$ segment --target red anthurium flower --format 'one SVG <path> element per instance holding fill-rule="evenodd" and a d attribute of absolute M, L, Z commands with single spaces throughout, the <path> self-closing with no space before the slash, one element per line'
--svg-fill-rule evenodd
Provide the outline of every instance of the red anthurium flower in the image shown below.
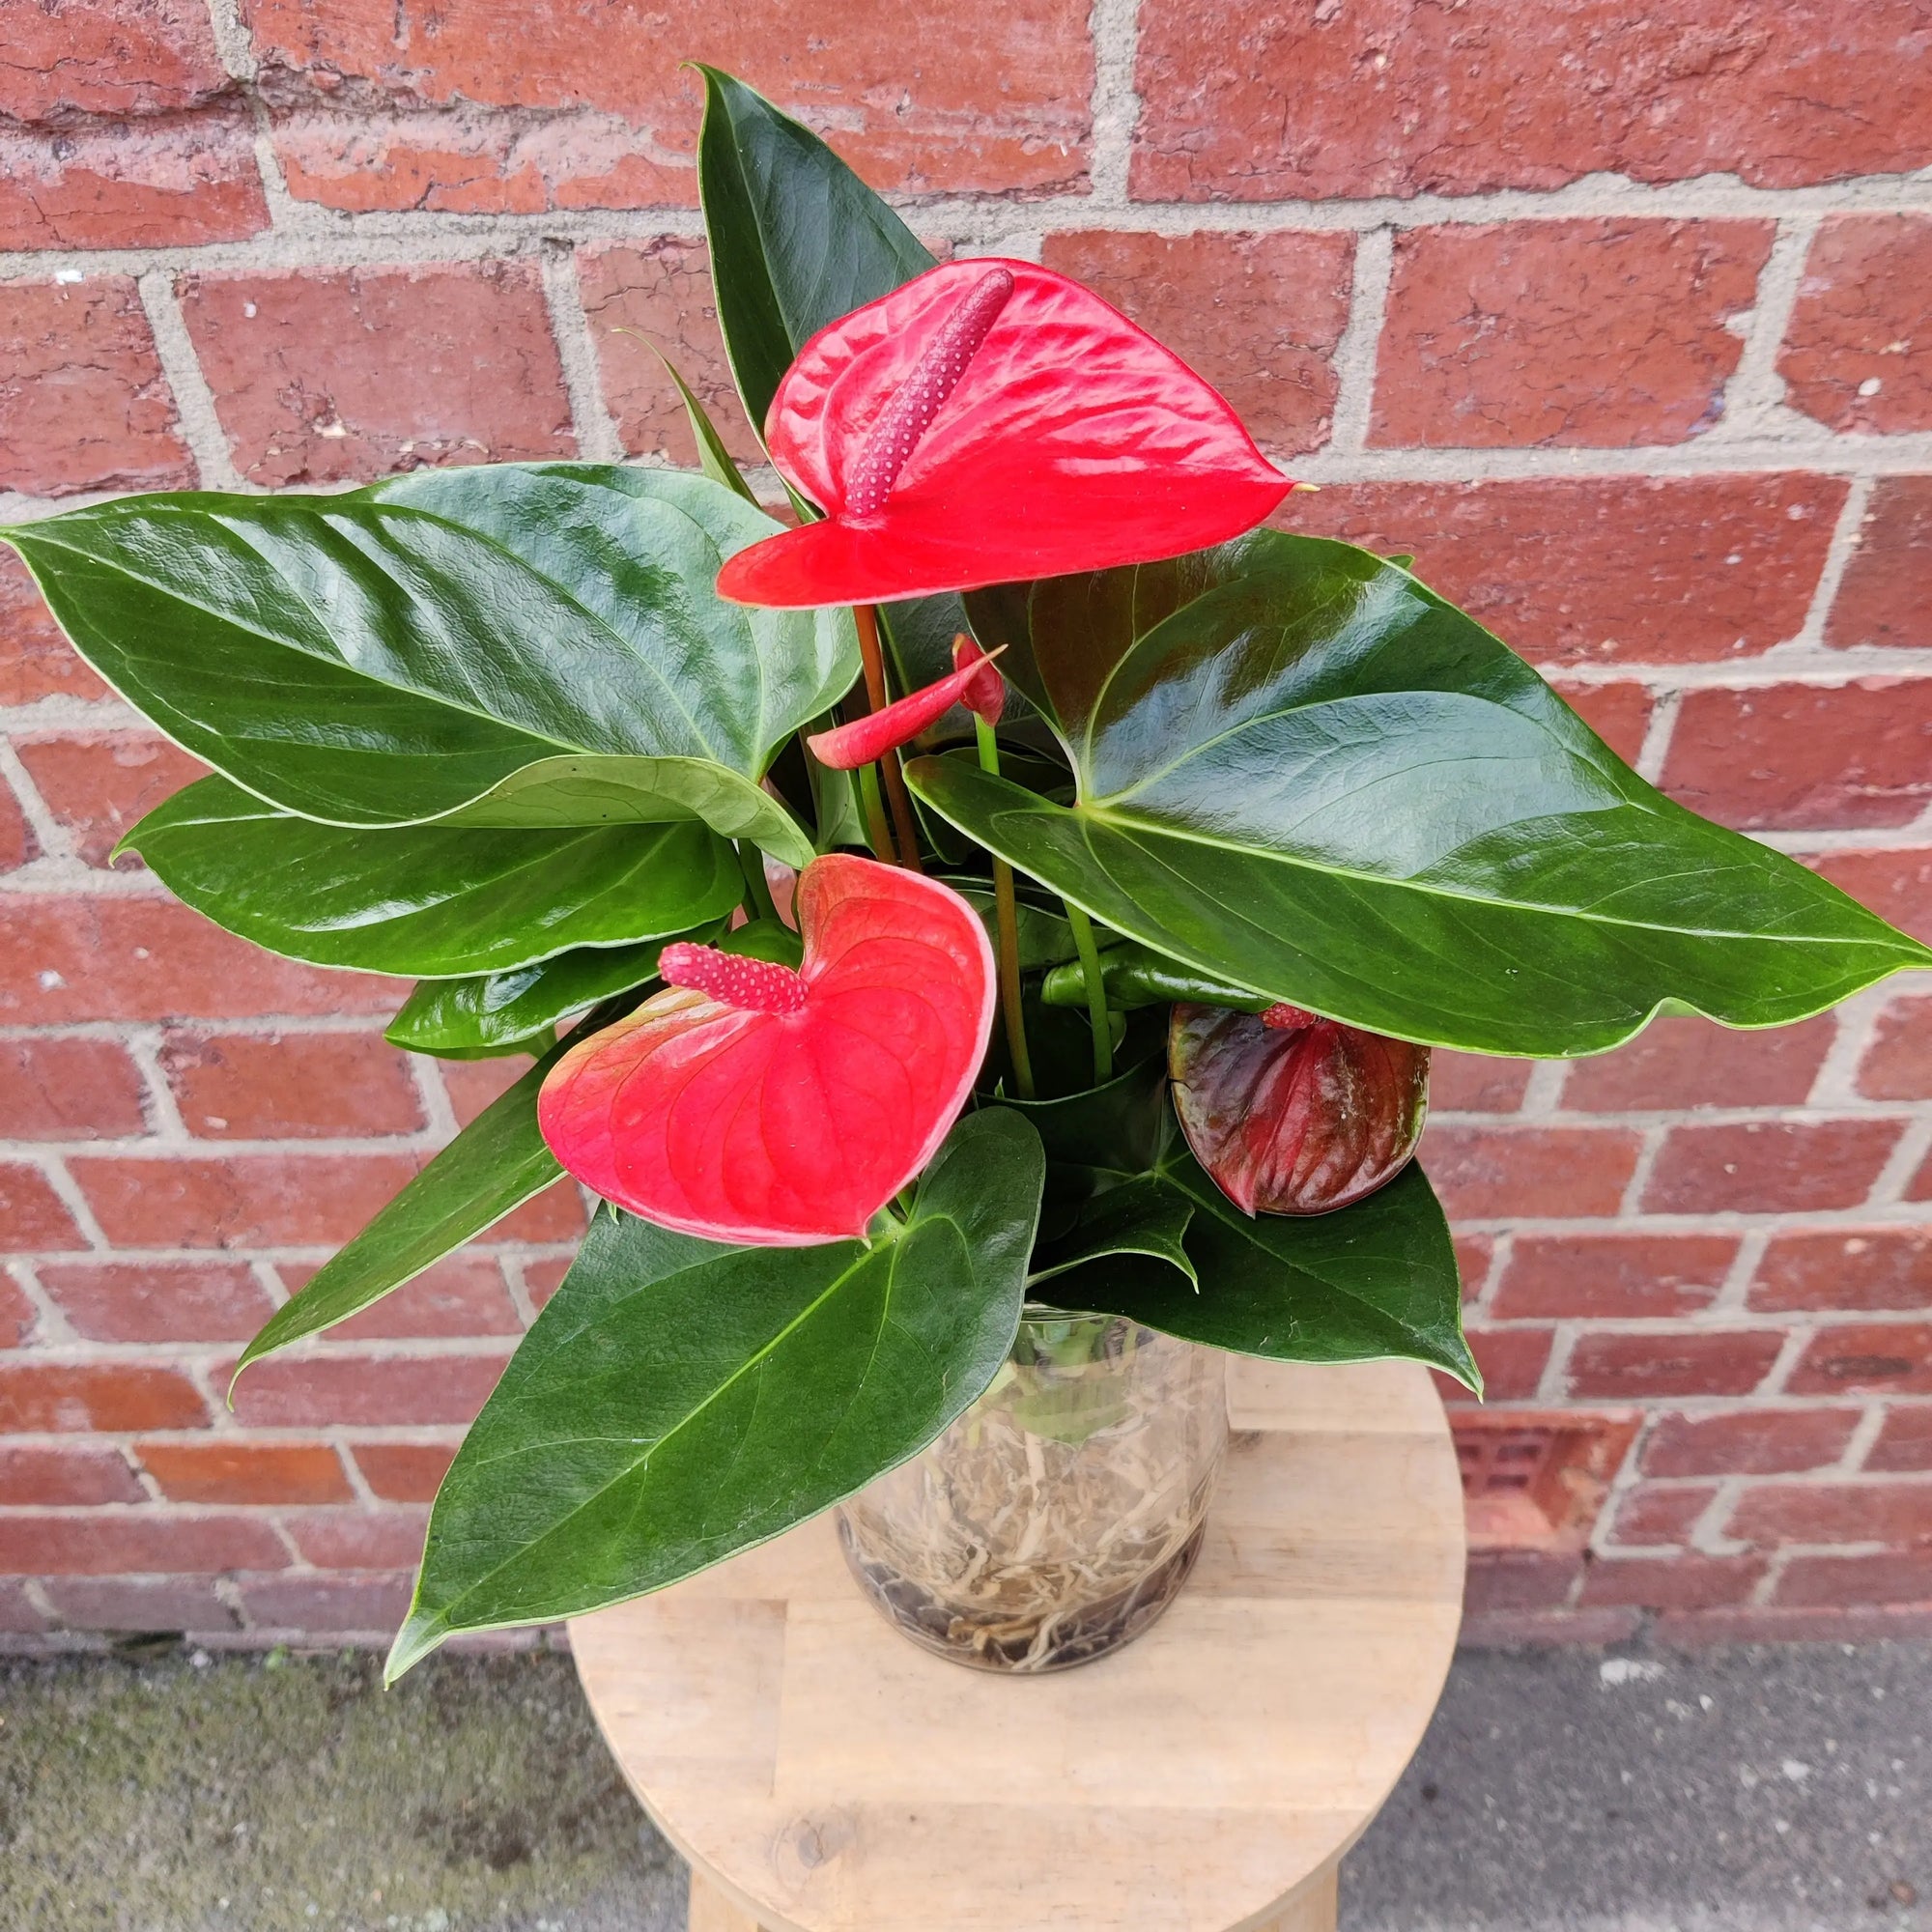
<path fill-rule="evenodd" d="M 1283 1003 L 1259 1015 L 1202 1005 L 1175 1006 L 1168 1047 L 1176 1111 L 1195 1157 L 1228 1197 L 1247 1213 L 1318 1214 L 1348 1206 L 1392 1180 L 1414 1152 L 1426 1111 L 1430 1049 L 1344 1025 Z"/>
<path fill-rule="evenodd" d="M 808 342 L 777 389 L 767 420 L 767 446 L 778 469 L 827 517 L 753 545 L 727 560 L 717 581 L 721 595 L 741 603 L 784 607 L 878 602 L 1174 556 L 1239 534 L 1265 520 L 1293 486 L 1264 458 L 1225 400 L 1173 354 L 1081 285 L 1032 263 L 978 259 L 947 263 L 824 328 Z"/>
<path fill-rule="evenodd" d="M 955 637 L 952 653 L 955 672 L 975 668 L 977 674 L 961 695 L 961 702 L 989 724 L 997 724 L 1004 711 L 1006 693 L 1005 679 L 990 663 L 1003 646 L 988 654 L 970 637 L 962 633 Z"/>
<path fill-rule="evenodd" d="M 995 1001 L 995 963 L 982 924 L 971 906 L 948 887 L 899 868 L 838 853 L 814 860 L 800 876 L 797 904 L 805 951 L 800 970 L 684 943 L 666 948 L 660 969 L 669 988 L 562 1057 L 545 1081 L 537 1108 L 543 1136 L 564 1168 L 617 1206 L 667 1228 L 719 1240 L 756 1245 L 802 1245 L 863 1235 L 876 1212 L 929 1162 L 966 1100 L 988 1039 Z"/>
<path fill-rule="evenodd" d="M 821 763 L 836 770 L 854 770 L 911 741 L 957 702 L 969 701 L 976 691 L 982 695 L 988 679 L 1004 693 L 998 672 L 990 668 L 990 659 L 1006 648 L 1003 644 L 992 654 L 982 654 L 973 645 L 974 656 L 955 671 L 853 723 L 807 737 L 807 744 Z"/>

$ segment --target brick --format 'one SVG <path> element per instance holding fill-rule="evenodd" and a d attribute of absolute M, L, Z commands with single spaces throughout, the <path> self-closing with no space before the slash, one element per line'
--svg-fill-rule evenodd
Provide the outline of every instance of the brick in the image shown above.
<path fill-rule="evenodd" d="M 180 285 L 184 313 L 237 465 L 250 481 L 268 487 L 356 480 L 428 465 L 562 456 L 575 450 L 567 394 L 536 268 L 526 261 L 506 261 L 406 268 L 185 276 Z"/>
<path fill-rule="evenodd" d="M 134 6 L 124 0 L 43 0 L 10 11 L 8 55 L 0 70 L 0 115 L 20 123 L 65 123 L 84 114 L 125 119 L 190 110 L 234 91 L 234 83 L 221 66 L 207 14 L 191 0 L 149 0 Z"/>
<path fill-rule="evenodd" d="M 1735 1539 L 1760 1545 L 1932 1541 L 1932 1482 L 1891 1481 L 1882 1482 L 1754 1484 L 1740 1497 L 1724 1532 Z"/>
<path fill-rule="evenodd" d="M 1579 1601 L 1582 1605 L 1634 1605 L 1649 1609 L 1700 1609 L 1745 1602 L 1767 1572 L 1767 1561 L 1753 1556 L 1714 1556 L 1689 1551 L 1666 1557 L 1602 1556 L 1587 1569 Z"/>
<path fill-rule="evenodd" d="M 1656 704 L 1652 692 L 1641 683 L 1582 684 L 1555 680 L 1556 692 L 1625 762 L 1634 765 L 1641 754 Z"/>
<path fill-rule="evenodd" d="M 235 1388 L 235 1413 L 243 1426 L 299 1428 L 334 1425 L 410 1427 L 470 1423 L 497 1381 L 508 1357 L 501 1352 L 407 1358 L 355 1355 L 276 1356 L 251 1366 Z"/>
<path fill-rule="evenodd" d="M 1589 1112 L 1679 1111 L 1707 1107 L 1797 1106 L 1805 1101 L 1835 1036 L 1835 1020 L 1829 1014 L 1794 1025 L 1760 1031 L 1736 1031 L 1692 1016 L 1655 1019 L 1635 1039 L 1612 1052 L 1575 1062 L 1568 1068 L 1560 1101 L 1563 1108 Z"/>
<path fill-rule="evenodd" d="M 1813 1337 L 1787 1380 L 1791 1394 L 1843 1394 L 1873 1393 L 1892 1395 L 1932 1394 L 1932 1323 L 1833 1323 Z"/>
<path fill-rule="evenodd" d="M 282 1520 L 303 1559 L 321 1569 L 359 1571 L 407 1569 L 414 1566 L 422 1556 L 428 1513 L 421 1509 L 385 1509 L 347 1508 L 291 1513 Z"/>
<path fill-rule="evenodd" d="M 1754 186 L 1784 186 L 1919 168 L 1932 160 L 1932 103 L 1925 72 L 1932 38 L 1915 0 L 1882 0 L 1852 10 L 1830 0 L 1695 0 L 1645 14 L 1612 0 L 1526 9 L 1508 0 L 1470 0 L 1449 9 L 1415 0 L 1355 0 L 1348 6 L 1283 9 L 1264 0 L 1149 0 L 1141 12 L 1135 81 L 1142 102 L 1131 160 L 1131 192 L 1141 199 L 1258 200 L 1550 188 L 1600 171 L 1654 183 L 1733 172 Z"/>
<path fill-rule="evenodd" d="M 1851 850 L 1802 855 L 1800 861 L 1891 923 L 1923 943 L 1932 944 L 1932 848 Z"/>
<path fill-rule="evenodd" d="M 153 1506 L 137 1515 L 56 1515 L 0 1510 L 0 1573 L 110 1577 L 125 1572 L 199 1575 L 240 1570 L 267 1571 L 284 1567 L 290 1559 L 269 1523 L 252 1516 L 184 1514 Z"/>
<path fill-rule="evenodd" d="M 483 1243 L 536 1244 L 580 1239 L 588 1225 L 582 1196 L 574 1182 L 564 1179 L 527 1202 L 477 1238 Z"/>
<path fill-rule="evenodd" d="M 1471 1300 L 1487 1280 L 1493 1261 L 1495 1246 L 1495 1237 L 1487 1235 L 1452 1232 L 1452 1242 L 1465 1303 Z"/>
<path fill-rule="evenodd" d="M 1745 1410 L 1706 1415 L 1670 1414 L 1661 1417 L 1645 1441 L 1640 1460 L 1644 1473 L 1651 1476 L 1766 1475 L 1801 1472 L 1827 1466 L 1840 1460 L 1858 1425 L 1856 1409 L 1820 1407 Z"/>
<path fill-rule="evenodd" d="M 581 250 L 578 267 L 582 304 L 596 351 L 604 403 L 616 423 L 620 443 L 629 454 L 666 457 L 682 467 L 695 467 L 697 455 L 680 401 L 660 358 L 661 351 L 698 396 L 735 459 L 747 467 L 764 462 L 761 447 L 743 414 L 720 335 L 706 249 L 700 241 L 667 236 L 645 244 L 614 243 Z"/>
<path fill-rule="evenodd" d="M 20 742 L 17 752 L 43 802 L 68 831 L 80 857 L 90 866 L 103 868 L 122 835 L 168 796 L 206 773 L 208 767 L 155 733 L 139 731 L 109 731 L 80 736 Z M 136 869 L 141 862 L 131 853 L 120 860 L 118 869 Z"/>
<path fill-rule="evenodd" d="M 246 109 L 237 104 L 145 126 L 71 128 L 43 133 L 0 132 L 0 248 L 17 250 L 193 245 L 246 239 L 268 228 L 270 220 Z"/>
<path fill-rule="evenodd" d="M 1293 496 L 1274 521 L 1286 527 L 1345 538 L 1384 554 L 1414 554 L 1419 578 L 1537 662 L 1671 664 L 1752 657 L 1797 635 L 1804 621 L 1847 487 L 1841 478 L 1786 472 L 1679 477 L 1560 478 L 1460 483 L 1374 483 L 1325 486 L 1320 494 Z"/>
<path fill-rule="evenodd" d="M 456 1452 L 456 1444 L 393 1442 L 356 1442 L 350 1451 L 373 1492 L 388 1502 L 430 1503 Z"/>
<path fill-rule="evenodd" d="M 17 798 L 10 787 L 0 781 L 0 871 L 12 871 L 40 856 L 38 844 Z"/>
<path fill-rule="evenodd" d="M 418 1131 L 427 1124 L 406 1056 L 375 1034 L 222 1034 L 174 1029 L 163 1039 L 159 1058 L 184 1122 L 192 1135 L 219 1139 L 350 1138 Z"/>
<path fill-rule="evenodd" d="M 1898 999 L 1881 1014 L 1856 1078 L 1859 1093 L 1875 1099 L 1932 1099 L 1932 997 Z"/>
<path fill-rule="evenodd" d="M 1411 229 L 1397 234 L 1386 313 L 1378 348 L 1371 443 L 1392 446 L 1461 447 L 1629 446 L 1685 441 L 1717 423 L 1744 345 L 1728 322 L 1751 308 L 1774 231 L 1770 222 L 1592 218 Z"/>
<path fill-rule="evenodd" d="M 526 1263 L 523 1269 L 525 1287 L 531 1305 L 539 1314 L 559 1288 L 571 1264 L 571 1258 L 549 1258 Z"/>
<path fill-rule="evenodd" d="M 1338 379 L 1332 360 L 1349 317 L 1354 240 L 1341 233 L 1207 233 L 1179 236 L 1132 231 L 1092 230 L 1048 235 L 1042 243 L 1041 263 L 1086 284 L 1182 356 L 1228 399 L 1260 443 L 1284 455 L 1318 450 L 1329 440 Z"/>
<path fill-rule="evenodd" d="M 205 1342 L 249 1339 L 273 1312 L 273 1302 L 245 1263 L 202 1262 L 184 1264 L 113 1261 L 43 1264 L 39 1271 L 42 1285 L 75 1333 L 90 1341 L 138 1343 Z"/>
<path fill-rule="evenodd" d="M 1932 1200 L 1932 1151 L 1927 1155 L 1906 1185 L 1904 1192 L 1907 1201 L 1914 1202 Z"/>
<path fill-rule="evenodd" d="M 1432 1180 L 1452 1219 L 1537 1216 L 1591 1217 L 1615 1215 L 1634 1172 L 1640 1142 L 1634 1130 L 1605 1127 L 1523 1127 L 1435 1122 L 1426 1129 L 1424 1157 Z"/>
<path fill-rule="evenodd" d="M 1748 1330 L 1698 1331 L 1656 1333 L 1585 1333 L 1576 1342 L 1566 1374 L 1567 1392 L 1575 1398 L 1624 1401 L 1700 1395 L 1747 1395 L 1761 1383 L 1778 1356 L 1782 1338 L 1774 1332 Z"/>
<path fill-rule="evenodd" d="M 138 1457 L 169 1501 L 193 1504 L 319 1504 L 353 1500 L 354 1493 L 337 1451 L 323 1443 L 269 1443 L 239 1441 L 229 1437 L 189 1443 L 143 1442 L 136 1445 Z"/>
<path fill-rule="evenodd" d="M 1922 321 L 1932 300 L 1932 217 L 1912 214 L 1838 215 L 1825 221 L 1812 244 L 1777 365 L 1791 406 L 1840 432 L 1898 433 L 1932 428 L 1932 340 L 1927 339 Z"/>
<path fill-rule="evenodd" d="M 136 1633 L 159 1632 L 228 1633 L 237 1628 L 237 1619 L 210 1580 L 165 1577 L 150 1578 L 61 1577 L 49 1578 L 41 1586 L 63 1625 L 71 1629 Z"/>
<path fill-rule="evenodd" d="M 1932 1403 L 1892 1406 L 1886 1414 L 1880 1434 L 1866 1457 L 1864 1466 L 1873 1471 L 1932 1470 Z"/>
<path fill-rule="evenodd" d="M 71 898 L 22 894 L 9 896 L 7 921 L 0 923 L 0 1025 L 55 1025 L 100 1020 L 156 1020 L 186 1015 L 202 1017 L 367 1013 L 392 1014 L 407 990 L 404 982 L 372 975 L 326 971 L 284 960 L 224 931 L 173 900 L 120 895 Z"/>
<path fill-rule="evenodd" d="M 1839 1643 L 1911 1641 L 1932 1634 L 1932 1605 L 1889 1606 L 1864 1604 L 1803 1608 L 1751 1605 L 1679 1614 L 1665 1613 L 1651 1621 L 1652 1640 L 1664 1647 L 1685 1648 L 1708 1644 L 1739 1645 L 1781 1642 L 1831 1641 Z"/>
<path fill-rule="evenodd" d="M 1901 1124 L 1894 1121 L 1859 1119 L 1813 1122 L 1765 1122 L 1674 1127 L 1668 1132 L 1643 1194 L 1645 1211 L 1696 1213 L 1718 1211 L 1783 1213 L 1852 1208 L 1863 1203 L 1898 1138 Z"/>
<path fill-rule="evenodd" d="M 112 1040 L 93 1037 L 26 1037 L 0 1041 L 0 1116 L 10 1139 L 53 1141 L 139 1134 L 144 1130 L 141 1077 L 124 1047 Z"/>
<path fill-rule="evenodd" d="M 1471 1553 L 1466 1570 L 1463 1600 L 1465 1617 L 1494 1611 L 1551 1608 L 1567 1603 L 1585 1565 L 1580 1552 L 1506 1551 Z"/>
<path fill-rule="evenodd" d="M 0 1363 L 0 1433 L 128 1432 L 185 1430 L 205 1427 L 209 1420 L 207 1406 L 192 1382 L 177 1370 L 133 1364 L 104 1363 L 74 1365 L 20 1361 Z"/>
<path fill-rule="evenodd" d="M 1846 1557 L 1812 1555 L 1792 1558 L 1782 1572 L 1774 1594 L 1776 1604 L 1798 1606 L 1876 1604 L 1932 1604 L 1932 1548 L 1906 1552 Z"/>
<path fill-rule="evenodd" d="M 1554 1344 L 1552 1328 L 1514 1326 L 1497 1328 L 1469 1327 L 1467 1340 L 1484 1378 L 1484 1400 L 1491 1403 L 1528 1400 L 1536 1395 Z M 1446 1403 L 1466 1404 L 1475 1400 L 1461 1384 L 1437 1373 L 1435 1382 Z"/>
<path fill-rule="evenodd" d="M 436 1062 L 436 1071 L 440 1077 L 459 1126 L 468 1126 L 529 1070 L 535 1062 L 525 1055 L 510 1055 L 468 1062 L 445 1060 Z"/>
<path fill-rule="evenodd" d="M 1613 1233 L 1574 1235 L 1518 1235 L 1489 1311 L 1498 1321 L 1527 1318 L 1584 1319 L 1665 1318 L 1695 1313 L 1711 1304 L 1724 1281 L 1739 1245 L 1736 1237 L 1717 1235 L 1676 1236 Z"/>
<path fill-rule="evenodd" d="M 747 14 L 678 0 L 647 9 L 631 0 L 534 0 L 518 10 L 514 35 L 490 0 L 462 0 L 396 12 L 384 0 L 339 0 L 325 10 L 301 0 L 254 0 L 248 14 L 267 95 L 291 111 L 312 110 L 339 95 L 358 103 L 380 90 L 410 114 L 400 141 L 374 141 L 331 169 L 334 206 L 416 206 L 446 181 L 468 206 L 489 208 L 492 172 L 517 207 L 654 205 L 696 198 L 690 163 L 703 96 L 696 75 L 679 69 L 674 49 L 694 49 L 827 130 L 846 159 L 878 188 L 917 193 L 1064 189 L 1084 182 L 1094 68 L 1085 0 L 1022 0 L 988 33 L 984 16 L 934 0 L 834 12 L 806 0 L 781 0 Z M 463 114 L 430 117 L 419 110 L 469 105 L 536 110 L 536 135 L 556 116 L 554 143 L 465 137 Z M 395 187 L 348 180 L 355 158 L 366 176 L 398 169 Z M 624 147 L 658 159 L 648 168 L 615 166 Z"/>
<path fill-rule="evenodd" d="M 73 1156 L 69 1166 L 111 1242 L 133 1247 L 232 1248 L 262 1245 L 336 1244 L 349 1240 L 412 1179 L 421 1163 L 412 1155 L 384 1153 L 261 1153 L 223 1157 Z"/>
<path fill-rule="evenodd" d="M 497 1261 L 488 1253 L 471 1250 L 448 1257 L 329 1332 L 337 1342 L 359 1342 L 403 1337 L 473 1337 L 521 1334 L 523 1325 L 511 1301 Z M 304 1283 L 310 1271 L 283 1264 L 279 1271 L 292 1290 Z"/>
<path fill-rule="evenodd" d="M 0 548 L 0 705 L 28 704 L 45 696 L 66 696 L 88 700 L 107 695 L 107 689 L 73 650 L 59 630 L 25 567 L 13 553 Z"/>
<path fill-rule="evenodd" d="M 1438 1112 L 1511 1113 L 1520 1110 L 1532 1066 L 1528 1061 L 1471 1055 L 1438 1047 L 1432 1055 L 1430 1074 L 1430 1105 Z"/>
<path fill-rule="evenodd" d="M 248 1618 L 255 1629 L 286 1631 L 304 1635 L 322 1633 L 389 1634 L 407 1617 L 412 1585 L 410 1577 L 359 1577 L 308 1576 L 277 1579 L 242 1581 L 240 1592 Z"/>
<path fill-rule="evenodd" d="M 1611 1530 L 1612 1541 L 1623 1546 L 1683 1545 L 1688 1542 L 1697 1522 L 1719 1492 L 1716 1485 L 1641 1484 L 1625 1493 L 1618 1503 Z"/>
<path fill-rule="evenodd" d="M 19 282 L 0 285 L 0 488 L 47 497 L 93 490 L 135 490 L 191 486 L 197 477 L 134 283 L 128 276 L 103 275 L 76 284 Z M 0 247 L 17 245 L 5 240 L 5 187 L 0 185 Z M 7 178 L 0 156 L 0 184 Z"/>
<path fill-rule="evenodd" d="M 1684 700 L 1665 764 L 1662 787 L 1684 804 L 1735 829 L 1850 828 L 1907 825 L 1932 801 L 1932 680 L 1875 677 L 1828 688 L 1791 684 L 1746 691 L 1708 690 L 1690 693 Z"/>
<path fill-rule="evenodd" d="M 17 1284 L 5 1274 L 0 1272 L 0 1349 L 9 1350 L 20 1348 L 30 1339 L 37 1318 L 34 1307 Z"/>
<path fill-rule="evenodd" d="M 77 1249 L 88 1245 L 70 1212 L 40 1169 L 21 1163 L 0 1161 L 0 1247 L 15 1251 Z"/>
<path fill-rule="evenodd" d="M 1747 1293 L 1750 1306 L 1763 1310 L 1918 1310 L 1932 1304 L 1932 1229 L 1872 1226 L 1853 1229 L 1781 1230 L 1775 1233 Z"/>
<path fill-rule="evenodd" d="M 1827 619 L 1825 643 L 1837 649 L 1865 646 L 1923 648 L 1932 645 L 1932 621 L 1925 609 L 1921 586 L 1932 564 L 1932 475 L 1878 478 L 1850 559 Z"/>
<path fill-rule="evenodd" d="M 108 1449 L 0 1446 L 0 1495 L 12 1506 L 82 1507 L 102 1504 L 141 1502 L 146 1494 L 122 1457 Z"/>

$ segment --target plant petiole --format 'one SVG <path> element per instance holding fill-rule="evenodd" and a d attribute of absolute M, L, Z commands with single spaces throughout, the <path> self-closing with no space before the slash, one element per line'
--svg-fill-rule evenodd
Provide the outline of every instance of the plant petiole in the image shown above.
<path fill-rule="evenodd" d="M 896 750 L 888 753 L 878 765 L 896 838 L 900 864 L 915 871 L 923 870 L 916 820 Z M 883 710 L 889 699 L 875 607 L 871 605 L 853 606 L 869 711 Z"/>
<path fill-rule="evenodd" d="M 762 851 L 748 839 L 740 839 L 736 847 L 741 868 L 747 883 L 747 891 L 743 902 L 750 920 L 776 919 L 777 913 L 764 871 Z"/>
<path fill-rule="evenodd" d="M 1091 921 L 1083 910 L 1067 900 L 1065 907 L 1082 968 L 1093 1037 L 1095 1084 L 1105 1084 L 1112 1076 L 1113 1067 L 1111 1020 L 1107 1006 L 1105 984 Z"/>
<path fill-rule="evenodd" d="M 1000 1001 L 1009 1051 L 1020 1098 L 1029 1101 L 1036 1095 L 1022 1007 L 1021 979 L 1018 950 L 1016 899 L 1011 868 L 996 855 L 992 860 L 998 943 Z M 999 775 L 998 742 L 994 727 L 976 715 L 975 722 L 980 766 L 992 776 Z"/>

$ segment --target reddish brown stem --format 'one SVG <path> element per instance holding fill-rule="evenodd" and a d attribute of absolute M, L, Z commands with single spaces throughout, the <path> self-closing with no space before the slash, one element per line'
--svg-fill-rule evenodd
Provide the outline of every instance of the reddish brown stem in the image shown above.
<path fill-rule="evenodd" d="M 901 864 L 914 871 L 923 872 L 917 828 L 898 755 L 894 750 L 878 761 L 885 792 L 891 811 Z M 869 605 L 859 605 L 854 608 L 869 710 L 882 710 L 888 701 L 882 652 L 875 607 Z"/>

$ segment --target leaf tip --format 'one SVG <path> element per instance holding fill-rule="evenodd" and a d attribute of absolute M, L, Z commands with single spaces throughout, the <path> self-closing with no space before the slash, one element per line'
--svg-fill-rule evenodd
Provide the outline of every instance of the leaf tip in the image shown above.
<path fill-rule="evenodd" d="M 441 1644 L 450 1633 L 440 1617 L 414 1606 L 399 1631 L 384 1661 L 383 1678 L 384 1689 L 392 1688 L 403 1676 Z"/>

